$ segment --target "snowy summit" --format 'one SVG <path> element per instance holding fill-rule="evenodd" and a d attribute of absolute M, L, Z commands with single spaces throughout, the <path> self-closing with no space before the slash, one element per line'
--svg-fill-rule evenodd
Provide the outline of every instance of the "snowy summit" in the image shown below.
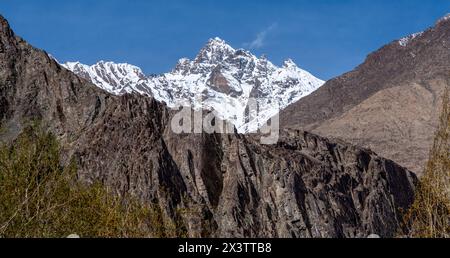
<path fill-rule="evenodd" d="M 286 60 L 282 67 L 277 67 L 264 57 L 258 58 L 248 51 L 243 49 L 234 49 L 223 40 L 219 38 L 209 40 L 192 61 L 186 58 L 180 59 L 172 71 L 158 76 L 145 76 L 139 67 L 128 64 L 120 64 L 102 61 L 91 66 L 85 65 L 78 62 L 69 62 L 62 65 L 82 77 L 86 78 L 99 87 L 113 94 L 119 95 L 135 92 L 153 97 L 157 100 L 165 103 L 172 108 L 177 108 L 181 105 L 191 106 L 195 109 L 215 110 L 221 118 L 234 124 L 240 133 L 245 133 L 257 130 L 264 123 L 282 109 L 308 95 L 325 83 L 299 67 L 291 60 Z M 259 109 L 258 114 L 250 119 L 246 111 L 249 99 L 256 99 Z"/>

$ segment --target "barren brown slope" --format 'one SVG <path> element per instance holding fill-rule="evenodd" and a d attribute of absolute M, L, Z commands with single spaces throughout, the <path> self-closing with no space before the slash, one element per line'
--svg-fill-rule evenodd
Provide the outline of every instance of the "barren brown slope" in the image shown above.
<path fill-rule="evenodd" d="M 330 137 L 337 137 L 356 144 L 370 148 L 379 153 L 418 173 L 422 172 L 437 124 L 443 90 L 450 85 L 450 19 L 442 19 L 437 24 L 404 46 L 395 41 L 368 56 L 365 62 L 352 71 L 329 81 L 316 92 L 291 106 L 281 113 L 281 123 L 283 127 L 305 129 Z"/>
<path fill-rule="evenodd" d="M 0 17 L 0 137 L 0 141 L 12 140 L 30 120 L 39 120 L 46 129 L 57 135 L 62 145 L 64 156 L 77 161 L 79 178 L 87 182 L 99 180 L 120 194 L 128 193 L 158 205 L 168 221 L 176 222 L 179 230 L 184 229 L 189 236 L 256 237 L 364 237 L 372 233 L 392 237 L 397 231 L 399 223 L 399 210 L 408 208 L 413 201 L 416 178 L 414 174 L 391 161 L 383 158 L 370 151 L 342 142 L 333 141 L 302 131 L 284 131 L 278 145 L 261 145 L 256 137 L 233 134 L 174 134 L 168 125 L 173 113 L 165 105 L 145 96 L 134 95 L 116 96 L 106 93 L 61 67 L 44 52 L 34 48 L 13 34 L 6 21 Z"/>

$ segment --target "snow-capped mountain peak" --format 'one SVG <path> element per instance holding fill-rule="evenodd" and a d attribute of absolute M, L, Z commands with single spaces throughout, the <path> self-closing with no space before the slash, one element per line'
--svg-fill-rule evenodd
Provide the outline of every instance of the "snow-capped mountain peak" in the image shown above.
<path fill-rule="evenodd" d="M 122 94 L 132 92 L 131 88 L 142 80 L 146 80 L 146 77 L 140 68 L 131 64 L 108 62 L 102 60 L 91 66 L 86 65 L 79 62 L 66 62 L 63 66 L 84 78 L 87 79 L 99 87 L 109 92 L 116 94 Z"/>
<path fill-rule="evenodd" d="M 298 67 L 291 59 L 286 60 L 281 67 L 277 67 L 264 56 L 258 58 L 248 51 L 243 49 L 235 49 L 219 38 L 213 38 L 206 43 L 193 60 L 183 58 L 179 60 L 172 71 L 158 76 L 145 76 L 141 69 L 129 64 L 120 64 L 102 61 L 94 65 L 89 66 L 76 62 L 69 62 L 63 65 L 75 73 L 89 80 L 100 88 L 117 95 L 134 92 L 150 96 L 165 103 L 172 108 L 177 108 L 181 105 L 188 105 L 196 109 L 215 110 L 221 118 L 234 124 L 239 132 L 244 133 L 257 130 L 262 124 L 283 109 L 319 88 L 324 82 Z M 258 104 L 259 112 L 252 120 L 246 111 L 250 99 L 254 99 Z"/>
<path fill-rule="evenodd" d="M 217 64 L 221 62 L 231 54 L 235 52 L 235 50 L 223 40 L 217 37 L 208 40 L 207 44 L 202 48 L 194 60 L 196 63 Z"/>
<path fill-rule="evenodd" d="M 291 59 L 288 59 L 284 61 L 283 64 L 283 68 L 290 68 L 290 69 L 294 68 L 298 68 L 298 67 L 295 62 Z"/>

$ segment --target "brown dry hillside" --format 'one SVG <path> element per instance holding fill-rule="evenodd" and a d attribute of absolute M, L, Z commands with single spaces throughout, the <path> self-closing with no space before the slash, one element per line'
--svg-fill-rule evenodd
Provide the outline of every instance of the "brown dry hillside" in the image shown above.
<path fill-rule="evenodd" d="M 419 174 L 423 171 L 438 123 L 438 117 L 441 109 L 442 97 L 445 88 L 450 86 L 450 19 L 443 17 L 436 25 L 410 41 L 406 46 L 400 45 L 398 41 L 394 41 L 368 56 L 365 62 L 352 71 L 329 81 L 316 92 L 294 104 L 281 113 L 281 123 L 283 127 L 310 130 L 321 135 L 340 138 L 355 144 L 367 147 L 382 155 L 391 159 Z"/>

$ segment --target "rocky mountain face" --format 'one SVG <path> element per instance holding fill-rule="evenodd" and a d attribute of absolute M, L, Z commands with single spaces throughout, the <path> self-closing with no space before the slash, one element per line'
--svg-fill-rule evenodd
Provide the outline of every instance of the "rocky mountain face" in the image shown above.
<path fill-rule="evenodd" d="M 282 109 L 306 96 L 321 86 L 324 82 L 298 67 L 292 60 L 285 61 L 282 67 L 277 67 L 264 57 L 258 58 L 246 50 L 241 49 L 235 50 L 219 37 L 209 40 L 192 61 L 185 58 L 179 60 L 173 71 L 157 76 L 145 76 L 140 68 L 127 64 L 118 64 L 103 61 L 91 66 L 84 65 L 78 62 L 70 62 L 63 65 L 63 66 L 112 94 L 121 95 L 134 92 L 152 97 L 161 102 L 165 102 L 169 107 L 190 106 L 197 110 L 202 109 L 213 110 L 217 112 L 217 116 L 234 124 L 239 132 L 244 133 L 257 130 L 264 123 Z M 249 99 L 254 99 L 258 105 L 258 113 L 251 116 L 247 108 Z"/>
<path fill-rule="evenodd" d="M 413 173 L 391 161 L 378 156 L 374 152 L 339 141 L 329 140 L 307 132 L 296 130 L 284 130 L 277 145 L 262 145 L 258 135 L 224 134 L 175 134 L 170 127 L 170 121 L 176 112 L 154 98 L 135 93 L 115 95 L 101 89 L 64 68 L 42 51 L 34 48 L 13 34 L 7 22 L 0 16 L 0 141 L 12 141 L 30 120 L 37 120 L 60 139 L 65 161 L 76 160 L 80 180 L 87 182 L 99 180 L 120 194 L 130 193 L 145 201 L 157 204 L 168 219 L 175 221 L 180 228 L 185 228 L 190 237 L 207 236 L 236 237 L 364 237 L 373 233 L 386 237 L 395 236 L 399 222 L 399 210 L 407 208 L 412 202 L 416 178 Z"/>
<path fill-rule="evenodd" d="M 281 121 L 282 127 L 309 130 L 324 136 L 340 138 L 355 144 L 369 148 L 382 155 L 395 161 L 420 175 L 426 162 L 436 129 L 442 101 L 442 94 L 445 88 L 450 86 L 450 19 L 446 16 L 437 22 L 435 26 L 423 32 L 414 34 L 398 41 L 394 41 L 368 56 L 365 62 L 352 71 L 329 81 L 323 87 L 289 107 L 281 113 Z"/>

